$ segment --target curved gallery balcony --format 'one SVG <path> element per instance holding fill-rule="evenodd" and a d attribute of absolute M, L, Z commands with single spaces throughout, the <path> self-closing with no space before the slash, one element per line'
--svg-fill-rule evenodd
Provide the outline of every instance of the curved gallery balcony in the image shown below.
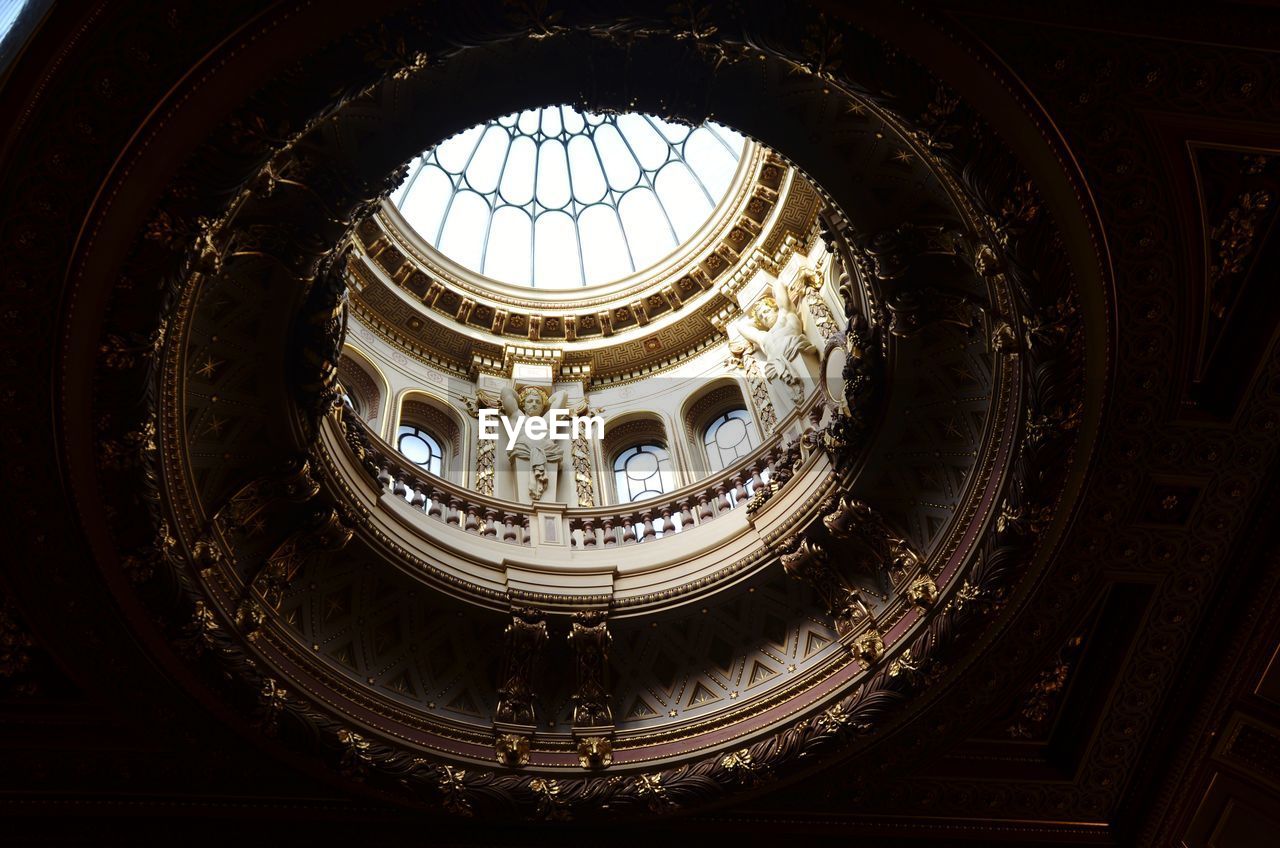
<path fill-rule="evenodd" d="M 776 435 L 709 478 L 640 502 L 594 507 L 567 507 L 561 504 L 523 504 L 480 494 L 422 469 L 385 443 L 349 406 L 339 406 L 322 421 L 320 442 L 326 464 L 365 518 L 365 526 L 396 552 L 395 561 L 471 600 L 503 610 L 515 602 L 536 602 L 550 610 L 586 605 L 611 607 L 624 614 L 637 614 L 662 604 L 687 602 L 725 582 L 742 579 L 774 559 L 771 543 L 802 530 L 838 486 L 848 485 L 821 444 L 820 426 L 833 423 L 820 393 L 815 393 L 801 409 L 795 410 Z M 801 440 L 785 439 L 788 426 L 813 420 Z"/>

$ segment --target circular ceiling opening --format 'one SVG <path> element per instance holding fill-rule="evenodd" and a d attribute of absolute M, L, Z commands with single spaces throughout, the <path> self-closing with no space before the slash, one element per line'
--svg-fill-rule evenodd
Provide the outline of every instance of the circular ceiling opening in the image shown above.
<path fill-rule="evenodd" d="M 743 135 L 711 122 L 695 128 L 639 113 L 599 114 L 559 105 L 510 114 L 475 126 L 422 153 L 411 162 L 407 177 L 390 199 L 423 240 L 463 267 L 500 282 L 542 289 L 573 289 L 616 281 L 656 265 L 691 239 L 707 222 L 732 185 L 746 144 Z"/>

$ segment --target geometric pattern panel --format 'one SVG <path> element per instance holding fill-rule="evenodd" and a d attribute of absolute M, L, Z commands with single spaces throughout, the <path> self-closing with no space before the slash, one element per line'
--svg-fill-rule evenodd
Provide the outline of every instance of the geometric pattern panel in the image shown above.
<path fill-rule="evenodd" d="M 843 651 L 834 632 L 819 616 L 819 609 L 805 585 L 784 575 L 780 568 L 771 568 L 769 578 L 732 593 L 722 601 L 691 605 L 685 615 L 654 621 L 618 621 L 610 625 L 614 635 L 612 660 L 615 723 L 620 730 L 702 719 L 797 680 L 810 668 L 829 659 L 835 651 Z"/>
<path fill-rule="evenodd" d="M 939 323 L 912 337 L 896 339 L 898 353 L 912 379 L 900 379 L 893 387 L 877 447 L 856 487 L 861 497 L 876 505 L 918 548 L 929 552 L 957 508 L 978 455 L 987 421 L 994 374 L 986 336 L 980 331 L 969 334 Z"/>
<path fill-rule="evenodd" d="M 465 613 L 437 592 L 426 591 L 382 565 L 368 564 L 342 556 L 316 559 L 307 565 L 293 583 L 281 606 L 281 615 L 299 634 L 306 646 L 336 667 L 389 697 L 409 702 L 410 707 L 459 721 L 487 725 L 496 701 L 495 682 L 498 676 L 500 645 L 498 637 L 505 622 L 500 616 L 471 609 Z M 489 652 L 476 651 L 476 645 L 493 645 Z"/>

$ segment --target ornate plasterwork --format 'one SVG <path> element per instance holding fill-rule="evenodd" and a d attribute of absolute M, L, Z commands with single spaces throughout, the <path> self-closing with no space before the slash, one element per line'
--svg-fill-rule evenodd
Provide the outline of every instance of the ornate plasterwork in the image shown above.
<path fill-rule="evenodd" d="M 1068 444 L 1080 416 L 1057 396 L 1075 386 L 1069 364 L 1079 348 L 1071 289 L 1031 290 L 1021 276 L 1021 236 L 1035 221 L 998 213 L 998 200 L 975 188 L 959 210 L 974 248 L 989 242 L 996 257 L 1020 260 L 985 276 L 994 309 L 1020 329 L 1012 343 L 992 352 L 1006 401 L 1024 392 L 1026 437 L 1014 437 L 1024 418 L 1003 410 L 984 447 L 996 465 L 975 478 L 981 492 L 960 511 L 945 560 L 930 559 L 928 576 L 941 591 L 923 618 L 917 602 L 931 592 L 903 593 L 912 608 L 856 638 L 857 663 L 850 654 L 813 685 L 831 684 L 810 701 L 787 700 L 785 727 L 775 732 L 759 722 L 749 738 L 717 741 L 715 727 L 698 728 L 682 741 L 679 765 L 623 762 L 616 744 L 611 747 L 617 777 L 568 777 L 581 755 L 592 765 L 605 766 L 601 745 L 527 752 L 533 772 L 515 773 L 478 769 L 408 711 L 369 711 L 378 700 L 348 676 L 329 677 L 322 695 L 305 681 L 284 678 L 280 669 L 303 666 L 292 641 L 278 637 L 272 616 L 265 616 L 251 641 L 233 612 L 252 588 L 237 560 L 269 542 L 254 542 L 256 525 L 234 530 L 208 518 L 270 447 L 232 467 L 213 468 L 219 446 L 241 447 L 267 409 L 223 413 L 226 383 L 185 379 L 189 351 L 221 350 L 203 295 L 230 292 L 254 275 L 272 273 L 296 286 L 267 287 L 276 314 L 303 314 L 298 363 L 305 392 L 287 405 L 298 432 L 309 437 L 333 392 L 328 379 L 335 362 L 333 323 L 341 318 L 340 287 L 334 286 L 331 248 L 385 187 L 357 177 L 304 134 L 277 149 L 264 177 L 264 195 L 327 192 L 326 211 L 277 231 L 253 230 L 252 244 L 237 242 L 239 213 L 262 199 L 246 194 L 220 216 L 186 230 L 187 222 L 163 230 L 174 251 L 196 239 L 190 262 L 174 280 L 162 319 L 163 361 L 152 370 L 156 440 L 140 451 L 155 509 L 153 530 L 137 543 L 177 585 L 185 607 L 184 649 L 204 654 L 257 696 L 257 716 L 264 728 L 276 727 L 285 714 L 312 727 L 344 776 L 380 787 L 409 787 L 415 799 L 439 803 L 454 813 L 520 809 L 540 814 L 587 814 L 602 802 L 613 808 L 666 812 L 788 769 L 798 760 L 839 751 L 885 719 L 887 709 L 921 686 L 954 636 L 999 604 L 1002 588 L 1037 547 L 1049 520 L 1058 479 L 1044 475 L 1040 453 Z M 875 116 L 909 155 L 928 162 L 928 173 L 947 181 L 947 164 L 929 156 L 930 145 L 898 130 L 900 121 L 872 100 L 842 93 L 846 101 Z M 806 45 L 794 58 L 774 58 L 819 90 L 844 73 L 827 48 L 812 53 Z M 428 51 L 412 51 L 372 74 L 387 84 L 410 83 L 429 71 Z M 854 440 L 834 421 L 801 449 L 828 451 L 845 460 Z M 273 501 L 263 509 L 263 533 L 288 520 L 291 506 Z M 962 533 L 998 514 L 991 531 L 977 539 Z M 357 510 L 335 516 L 339 524 L 359 524 L 368 517 Z M 712 39 L 706 46 L 734 52 L 749 48 Z M 355 703 L 368 718 L 356 723 L 346 705 Z M 412 728 L 416 741 L 407 745 L 397 728 Z M 492 757 L 493 736 L 481 745 L 485 759 Z M 629 31 L 610 30 L 606 46 Z M 705 51 L 694 49 L 689 60 L 700 63 Z M 850 349 L 864 346 L 851 332 Z M 989 221 L 974 209 L 992 210 Z"/>
<path fill-rule="evenodd" d="M 396 347 L 459 374 L 469 373 L 474 358 L 489 356 L 520 340 L 537 349 L 573 342 L 568 365 L 587 369 L 597 384 L 612 384 L 672 367 L 721 340 L 713 316 L 734 302 L 732 298 L 764 256 L 775 269 L 811 244 L 822 202 L 816 190 L 772 153 L 755 146 L 743 163 L 738 186 L 716 213 L 719 219 L 708 238 L 688 247 L 651 274 L 623 289 L 576 298 L 572 292 L 543 299 L 530 290 L 498 291 L 402 231 L 398 215 L 383 213 L 359 225 L 347 272 L 356 289 L 352 298 L 357 315 Z"/>

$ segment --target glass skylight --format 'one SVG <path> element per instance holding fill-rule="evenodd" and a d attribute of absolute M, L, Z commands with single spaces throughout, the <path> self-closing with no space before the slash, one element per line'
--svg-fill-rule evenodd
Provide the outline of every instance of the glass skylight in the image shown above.
<path fill-rule="evenodd" d="M 411 163 L 408 176 L 391 198 L 407 222 L 429 243 L 463 266 L 499 281 L 541 288 L 572 288 L 614 281 L 655 264 L 692 236 L 704 224 L 729 187 L 745 144 L 742 135 L 712 122 L 693 129 L 643 114 L 601 115 L 580 112 L 569 106 L 552 106 L 513 114 L 473 127 L 423 153 Z"/>
<path fill-rule="evenodd" d="M 4 41 L 10 30 L 14 27 L 21 12 L 29 0 L 0 0 L 0 42 Z"/>

